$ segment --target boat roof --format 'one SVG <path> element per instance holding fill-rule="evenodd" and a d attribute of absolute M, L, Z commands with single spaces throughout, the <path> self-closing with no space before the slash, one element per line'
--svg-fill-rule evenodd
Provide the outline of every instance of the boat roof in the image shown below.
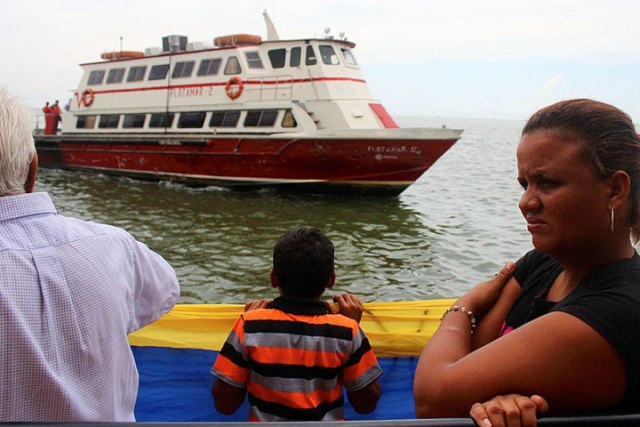
<path fill-rule="evenodd" d="M 243 48 L 254 48 L 265 45 L 289 45 L 302 43 L 307 44 L 312 42 L 325 43 L 331 43 L 344 45 L 349 48 L 353 48 L 357 45 L 353 42 L 345 39 L 327 38 L 302 38 L 298 39 L 276 40 L 262 40 L 255 44 L 240 44 L 220 46 L 216 46 L 197 49 L 189 49 L 174 51 L 162 51 L 156 54 L 147 54 L 137 55 L 133 57 L 124 57 L 109 59 L 105 59 L 98 61 L 85 62 L 80 64 L 82 66 L 118 62 L 124 61 L 139 60 L 149 58 L 157 58 L 165 56 L 171 56 L 184 55 L 204 52 L 219 51 Z M 117 52 L 106 52 L 102 53 L 103 56 L 112 53 L 119 53 Z M 225 37 L 232 37 L 236 35 L 222 36 Z"/>

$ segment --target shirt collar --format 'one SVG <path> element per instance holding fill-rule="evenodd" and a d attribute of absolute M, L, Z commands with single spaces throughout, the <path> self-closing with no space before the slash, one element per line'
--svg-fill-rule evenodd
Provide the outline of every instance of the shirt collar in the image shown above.
<path fill-rule="evenodd" d="M 57 214 L 55 207 L 48 193 L 41 192 L 35 193 L 27 193 L 16 195 L 0 197 L 0 222 L 10 220 L 31 216 L 47 214 Z"/>
<path fill-rule="evenodd" d="M 279 296 L 272 301 L 269 307 L 271 308 L 278 309 L 291 314 L 314 315 L 322 315 L 331 313 L 326 304 L 322 301 L 314 299 L 313 300 L 286 296 Z"/>

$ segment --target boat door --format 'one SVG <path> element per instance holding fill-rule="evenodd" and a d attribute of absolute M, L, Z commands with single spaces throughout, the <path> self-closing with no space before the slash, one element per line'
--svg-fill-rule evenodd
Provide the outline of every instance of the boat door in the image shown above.
<path fill-rule="evenodd" d="M 292 98 L 293 78 L 291 75 L 279 75 L 277 76 L 266 76 L 259 79 L 259 84 L 246 86 L 248 91 L 253 91 L 255 87 L 258 91 L 257 98 L 261 101 L 287 101 Z"/>

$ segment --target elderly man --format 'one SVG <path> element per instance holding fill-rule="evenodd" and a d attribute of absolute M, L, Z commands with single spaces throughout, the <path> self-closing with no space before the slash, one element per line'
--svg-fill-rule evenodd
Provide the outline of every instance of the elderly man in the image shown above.
<path fill-rule="evenodd" d="M 135 421 L 133 410 L 138 390 L 138 374 L 126 335 L 155 320 L 174 306 L 179 295 L 179 286 L 174 269 L 159 255 L 121 229 L 58 215 L 48 193 L 34 193 L 37 159 L 28 110 L 0 87 L 0 325 L 0 421 Z"/>

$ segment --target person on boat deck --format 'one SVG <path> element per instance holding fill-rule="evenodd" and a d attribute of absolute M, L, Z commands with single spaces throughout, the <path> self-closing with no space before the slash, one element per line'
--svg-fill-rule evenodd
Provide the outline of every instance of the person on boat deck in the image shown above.
<path fill-rule="evenodd" d="M 159 255 L 135 239 L 125 230 L 59 215 L 47 193 L 34 192 L 37 168 L 37 156 L 33 139 L 29 110 L 8 94 L 6 89 L 0 87 L 0 266 L 0 418 L 1 422 L 133 422 L 138 386 L 138 375 L 126 334 L 154 321 L 173 307 L 179 295 L 179 286 L 174 269 Z"/>
<path fill-rule="evenodd" d="M 44 135 L 49 135 L 54 133 L 53 131 L 54 117 L 51 111 L 50 103 L 47 101 L 45 105 L 42 109 L 42 112 L 44 113 L 45 123 Z"/>
<path fill-rule="evenodd" d="M 229 415 L 236 411 L 248 393 L 250 408 L 249 421 L 332 421 L 344 419 L 343 385 L 346 389 L 349 401 L 358 413 L 368 413 L 374 410 L 380 395 L 378 379 L 382 371 L 366 336 L 359 326 L 363 308 L 358 298 L 350 294 L 336 295 L 337 309 L 320 299 L 326 288 L 331 288 L 335 282 L 333 243 L 319 230 L 308 226 L 286 232 L 277 242 L 273 251 L 273 267 L 270 273 L 271 286 L 279 290 L 280 296 L 272 301 L 266 300 L 252 301 L 246 304 L 245 311 L 236 322 L 211 370 L 217 377 L 212 389 L 216 409 L 221 413 Z"/>
<path fill-rule="evenodd" d="M 443 317 L 440 327 L 425 347 L 417 365 L 414 382 L 415 409 L 418 417 L 457 417 L 469 414 L 482 427 L 509 425 L 536 425 L 537 416 L 546 413 L 556 415 L 640 411 L 640 258 L 633 246 L 640 238 L 640 141 L 630 117 L 613 106 L 587 99 L 575 99 L 556 103 L 538 111 L 526 122 L 517 150 L 517 174 L 523 193 L 518 203 L 535 248 L 514 263 L 507 263 L 493 279 L 478 284 L 460 298 Z"/>
<path fill-rule="evenodd" d="M 61 120 L 61 114 L 62 112 L 57 99 L 51 107 L 50 110 L 53 117 L 53 133 L 57 135 L 58 129 L 58 125 Z"/>

